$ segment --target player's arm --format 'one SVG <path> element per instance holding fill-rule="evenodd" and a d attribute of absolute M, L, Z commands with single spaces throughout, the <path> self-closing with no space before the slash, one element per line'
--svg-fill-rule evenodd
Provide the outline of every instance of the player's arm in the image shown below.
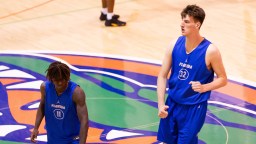
<path fill-rule="evenodd" d="M 88 112 L 85 100 L 85 96 L 86 98 L 84 91 L 78 86 L 77 86 L 74 92 L 73 96 L 73 100 L 76 104 L 77 114 L 80 121 L 80 131 L 79 136 L 80 140 L 80 144 L 84 144 L 86 142 L 88 130 L 89 127 Z"/>
<path fill-rule="evenodd" d="M 212 82 L 208 84 L 205 84 L 205 91 L 213 90 L 224 86 L 227 84 L 227 77 L 223 63 L 222 59 L 221 54 L 218 48 L 212 44 L 211 44 L 206 53 L 207 57 L 206 57 L 210 63 L 211 68 L 212 68 L 215 73 L 217 78 Z"/>
<path fill-rule="evenodd" d="M 157 83 L 157 87 L 158 105 L 158 110 L 159 108 L 158 116 L 161 118 L 165 118 L 168 114 L 166 110 L 168 109 L 168 106 L 165 106 L 165 101 L 166 85 L 167 81 L 171 66 L 172 62 L 172 52 L 174 45 L 176 42 L 176 40 L 173 40 L 170 45 L 167 49 L 165 53 L 165 54 L 160 71 L 158 75 Z"/>
<path fill-rule="evenodd" d="M 31 134 L 31 142 L 35 143 L 36 142 L 35 138 L 36 138 L 39 132 L 38 130 L 42 120 L 44 116 L 44 112 L 45 98 L 45 83 L 42 83 L 40 87 L 41 97 L 40 103 L 39 105 L 39 109 L 38 107 L 35 121 L 35 125 L 33 130 Z"/>
<path fill-rule="evenodd" d="M 201 91 L 197 91 L 200 92 L 204 92 L 212 90 L 225 86 L 227 83 L 227 78 L 224 66 L 222 60 L 222 58 L 220 52 L 217 47 L 212 44 L 211 44 L 207 50 L 206 55 L 206 64 L 208 68 L 213 70 L 216 75 L 216 77 L 213 82 L 207 84 L 203 84 L 201 87 Z"/>

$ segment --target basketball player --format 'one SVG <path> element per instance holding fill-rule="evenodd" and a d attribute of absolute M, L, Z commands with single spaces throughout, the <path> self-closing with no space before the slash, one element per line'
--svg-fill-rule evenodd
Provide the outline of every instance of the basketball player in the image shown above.
<path fill-rule="evenodd" d="M 105 26 L 109 27 L 113 27 L 124 26 L 126 25 L 126 22 L 120 21 L 118 18 L 121 16 L 113 14 L 114 8 L 115 0 L 102 0 L 102 8 L 100 18 L 101 21 L 105 21 Z"/>
<path fill-rule="evenodd" d="M 85 101 L 85 94 L 83 90 L 75 83 L 70 80 L 70 68 L 66 64 L 59 62 L 53 62 L 48 66 L 46 78 L 49 80 L 42 83 L 40 88 L 41 94 L 41 98 L 39 107 L 37 111 L 34 130 L 31 135 L 31 140 L 34 144 L 36 142 L 35 138 L 37 137 L 38 133 L 38 129 L 43 118 L 45 116 L 46 129 L 47 133 L 47 142 L 50 144 L 83 144 L 86 142 L 88 129 L 88 116 L 87 107 Z"/>
<path fill-rule="evenodd" d="M 165 55 L 160 72 L 158 76 L 157 84 L 158 106 L 160 121 L 157 139 L 162 142 L 170 144 L 198 144 L 198 134 L 204 123 L 207 110 L 207 101 L 209 98 L 212 90 L 225 86 L 227 82 L 227 77 L 220 53 L 217 47 L 205 38 L 200 35 L 199 31 L 205 17 L 205 13 L 203 9 L 196 5 L 188 5 L 181 13 L 182 20 L 180 24 L 182 36 L 181 36 L 172 42 Z M 168 97 L 164 103 L 166 89 L 167 79 L 169 72 L 171 74 L 168 80 Z M 216 78 L 214 80 L 214 73 L 216 74 Z"/>

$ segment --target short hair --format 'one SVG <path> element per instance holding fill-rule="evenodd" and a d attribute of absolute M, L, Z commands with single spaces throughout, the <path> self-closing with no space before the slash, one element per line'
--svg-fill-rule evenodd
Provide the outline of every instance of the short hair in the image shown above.
<path fill-rule="evenodd" d="M 61 62 L 57 61 L 56 61 L 52 63 L 51 63 L 46 71 L 47 72 L 46 77 L 49 81 L 52 81 L 54 79 L 59 80 L 63 79 L 68 81 L 69 79 L 70 81 L 70 68 L 65 64 Z"/>
<path fill-rule="evenodd" d="M 187 16 L 185 15 L 192 16 L 197 23 L 198 20 L 201 24 L 201 26 L 205 18 L 205 14 L 204 10 L 200 7 L 194 4 L 195 5 L 187 5 L 186 8 L 185 7 L 181 13 L 181 17 L 183 18 Z"/>

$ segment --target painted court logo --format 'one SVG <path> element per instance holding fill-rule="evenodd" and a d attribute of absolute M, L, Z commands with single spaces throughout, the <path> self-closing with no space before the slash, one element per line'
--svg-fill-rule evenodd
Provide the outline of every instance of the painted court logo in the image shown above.
<path fill-rule="evenodd" d="M 31 53 L 13 53 L 8 52 L 0 54 L 0 143 L 10 141 L 24 143 L 29 143 L 30 133 L 33 128 L 37 109 L 39 105 L 40 97 L 40 93 L 39 89 L 40 85 L 45 79 L 45 71 L 51 62 L 58 60 L 64 62 L 70 66 L 72 72 L 71 79 L 79 84 L 84 90 L 86 94 L 86 100 L 89 113 L 90 125 L 87 143 L 123 143 L 146 144 L 154 144 L 158 143 L 156 138 L 159 122 L 157 105 L 156 86 L 157 75 L 160 68 L 160 64 L 155 62 L 143 60 L 138 60 L 113 56 L 86 54 L 46 53 L 35 52 Z M 200 143 L 214 144 L 219 143 L 243 143 L 245 137 L 249 140 L 248 143 L 253 143 L 256 138 L 255 134 L 256 132 L 256 112 L 254 111 L 256 107 L 256 102 L 251 98 L 256 96 L 256 91 L 254 86 L 244 84 L 231 80 L 226 87 L 213 92 L 209 101 L 207 116 L 204 126 L 199 134 Z M 42 122 L 37 139 L 39 143 L 46 143 L 47 139 L 44 127 L 45 123 Z M 56 111 L 56 117 L 63 118 L 61 111 Z"/>

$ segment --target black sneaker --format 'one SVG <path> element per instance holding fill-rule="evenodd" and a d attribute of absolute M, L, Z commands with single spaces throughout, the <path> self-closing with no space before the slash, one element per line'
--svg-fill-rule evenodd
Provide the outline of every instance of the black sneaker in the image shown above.
<path fill-rule="evenodd" d="M 105 21 L 107 19 L 107 15 L 102 13 L 102 11 L 99 19 L 102 21 Z M 114 19 L 118 19 L 120 16 L 115 14 L 111 17 Z"/>
<path fill-rule="evenodd" d="M 114 27 L 125 26 L 126 24 L 126 22 L 121 21 L 117 19 L 112 18 L 111 20 L 106 20 L 105 22 L 105 26 L 110 27 Z"/>

